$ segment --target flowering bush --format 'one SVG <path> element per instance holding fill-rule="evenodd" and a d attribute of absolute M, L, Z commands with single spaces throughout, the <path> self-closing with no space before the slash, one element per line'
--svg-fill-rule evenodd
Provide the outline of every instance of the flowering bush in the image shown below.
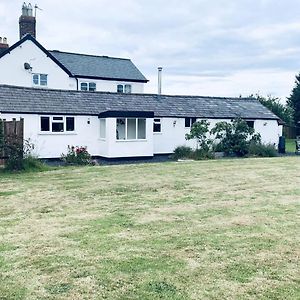
<path fill-rule="evenodd" d="M 91 155 L 88 153 L 87 148 L 88 147 L 80 146 L 70 146 L 69 144 L 67 154 L 63 154 L 61 155 L 61 159 L 65 162 L 69 164 L 84 165 L 92 164 L 91 163 Z"/>

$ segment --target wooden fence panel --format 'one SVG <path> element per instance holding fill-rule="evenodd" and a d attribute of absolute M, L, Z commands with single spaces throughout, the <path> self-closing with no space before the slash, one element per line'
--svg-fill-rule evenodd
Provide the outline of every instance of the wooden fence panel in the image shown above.
<path fill-rule="evenodd" d="M 0 133 L 2 129 L 3 135 L 3 141 L 0 141 L 1 144 L 1 142 L 6 146 L 0 150 L 0 165 L 5 163 L 5 158 L 6 160 L 9 155 L 9 147 L 12 146 L 23 147 L 24 135 L 24 119 L 19 120 L 14 119 L 11 121 L 2 120 L 0 123 L 1 128 Z"/>

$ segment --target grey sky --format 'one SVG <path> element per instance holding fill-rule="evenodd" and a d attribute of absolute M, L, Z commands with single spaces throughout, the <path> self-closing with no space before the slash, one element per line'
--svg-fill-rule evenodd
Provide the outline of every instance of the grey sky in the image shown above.
<path fill-rule="evenodd" d="M 289 95 L 294 83 L 294 75 L 300 71 L 300 21 L 299 16 L 300 2 L 296 0 L 185 0 L 153 1 L 143 0 L 124 0 L 120 1 L 106 0 L 84 0 L 80 1 L 68 0 L 61 1 L 53 0 L 40 0 L 36 3 L 44 10 L 37 13 L 37 40 L 48 49 L 131 58 L 138 67 L 150 81 L 146 86 L 145 92 L 157 92 L 157 66 L 163 66 L 163 92 L 169 94 L 187 94 L 229 96 L 247 95 L 258 92 L 264 95 L 270 94 L 284 98 Z M 17 0 L 0 0 L 1 36 L 7 36 L 11 45 L 18 40 L 18 21 L 23 1 Z"/>

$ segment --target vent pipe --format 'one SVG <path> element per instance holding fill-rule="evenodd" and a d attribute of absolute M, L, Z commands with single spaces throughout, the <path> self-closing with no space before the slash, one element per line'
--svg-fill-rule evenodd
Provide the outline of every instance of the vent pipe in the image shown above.
<path fill-rule="evenodd" d="M 162 67 L 158 67 L 158 95 L 161 95 L 162 89 L 162 72 L 163 68 Z"/>

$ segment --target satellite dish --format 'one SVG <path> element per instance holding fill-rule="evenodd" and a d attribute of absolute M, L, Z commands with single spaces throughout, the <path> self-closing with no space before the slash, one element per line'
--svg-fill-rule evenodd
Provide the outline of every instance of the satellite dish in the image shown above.
<path fill-rule="evenodd" d="M 25 62 L 24 65 L 24 69 L 27 70 L 32 70 L 32 68 L 29 63 Z"/>

